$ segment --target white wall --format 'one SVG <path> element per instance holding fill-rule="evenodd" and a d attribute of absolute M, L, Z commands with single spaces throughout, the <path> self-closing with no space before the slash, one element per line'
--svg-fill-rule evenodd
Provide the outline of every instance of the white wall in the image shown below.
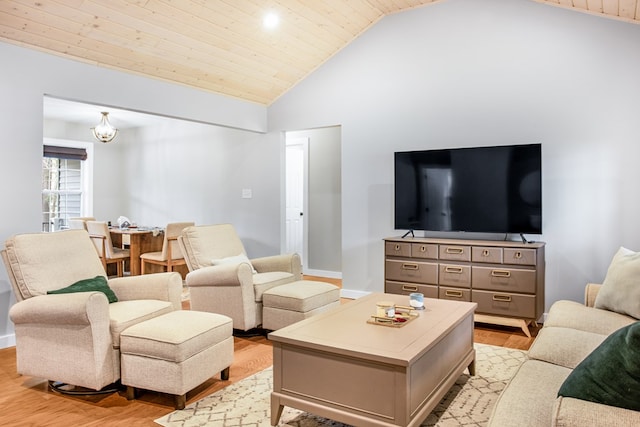
<path fill-rule="evenodd" d="M 393 229 L 392 152 L 403 150 L 542 142 L 543 150 L 543 235 L 527 237 L 547 241 L 546 307 L 559 298 L 581 301 L 586 281 L 602 282 L 611 258 L 620 245 L 640 251 L 640 203 L 635 186 L 640 180 L 640 135 L 637 130 L 640 105 L 640 26 L 616 21 L 525 0 L 450 0 L 386 17 L 271 106 L 268 118 L 270 132 L 340 124 L 342 128 L 342 246 L 343 286 L 350 290 L 379 291 L 383 289 L 383 237 L 401 234 Z"/>
<path fill-rule="evenodd" d="M 177 120 L 167 120 L 159 127 L 138 129 L 132 141 L 126 141 L 122 165 L 126 183 L 121 197 L 128 202 L 121 214 L 140 224 L 162 226 L 168 222 L 185 221 L 194 221 L 198 224 L 233 223 L 250 257 L 258 257 L 280 253 L 280 199 L 278 195 L 281 162 L 278 141 L 268 142 L 263 134 Z M 250 189 L 253 195 L 250 199 L 242 198 L 242 189 Z"/>
<path fill-rule="evenodd" d="M 0 192 L 3 202 L 0 225 L 0 242 L 17 233 L 41 231 L 41 165 L 43 130 L 43 95 L 47 94 L 58 97 L 182 118 L 241 129 L 252 135 L 266 130 L 266 107 L 159 81 L 76 62 L 0 42 L 0 127 L 3 131 L 3 137 L 0 141 L 0 151 L 3 161 L 0 170 Z M 279 197 L 269 194 L 268 207 L 253 209 L 263 213 L 269 226 L 255 222 L 257 228 L 250 230 L 254 242 L 251 246 L 257 252 L 279 246 L 279 209 L 274 213 L 271 199 Z M 233 148 L 238 160 L 247 165 L 238 171 L 250 171 L 255 168 L 257 177 L 251 178 L 251 183 L 259 180 L 261 190 L 272 182 L 279 184 L 279 156 L 275 164 L 269 164 L 274 156 L 265 155 L 262 148 L 257 151 L 259 158 L 252 158 L 249 151 L 237 153 L 240 148 Z M 0 268 L 0 348 L 13 344 L 13 327 L 8 318 L 8 311 L 13 301 L 5 268 Z M 96 165 L 96 173 L 103 176 L 118 176 L 120 170 Z M 255 205 L 268 198 L 257 191 L 259 197 L 253 199 Z M 106 146 L 96 146 L 96 157 L 101 155 L 98 149 L 110 149 Z M 253 136 L 249 139 L 240 138 L 245 149 Z M 208 197 L 201 192 L 193 195 L 200 199 Z M 267 145 L 272 138 L 263 135 L 262 139 Z M 229 206 L 239 202 L 230 201 Z"/>

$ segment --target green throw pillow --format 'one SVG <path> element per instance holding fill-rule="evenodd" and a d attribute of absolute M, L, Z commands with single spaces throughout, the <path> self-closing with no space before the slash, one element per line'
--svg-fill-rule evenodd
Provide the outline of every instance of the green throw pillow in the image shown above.
<path fill-rule="evenodd" d="M 81 280 L 67 287 L 60 289 L 49 291 L 46 294 L 57 294 L 96 291 L 102 292 L 107 296 L 109 303 L 117 302 L 118 300 L 115 294 L 108 285 L 105 276 L 97 276 L 93 278 Z"/>
<path fill-rule="evenodd" d="M 570 397 L 633 410 L 640 411 L 640 322 L 636 322 L 616 331 L 608 337 L 574 369 L 561 386 L 557 396 Z"/>

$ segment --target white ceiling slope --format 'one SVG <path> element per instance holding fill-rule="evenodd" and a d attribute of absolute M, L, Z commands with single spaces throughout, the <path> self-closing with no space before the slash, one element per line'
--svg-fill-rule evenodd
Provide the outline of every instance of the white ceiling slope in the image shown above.
<path fill-rule="evenodd" d="M 386 15 L 444 0 L 104 0 L 1 0 L 0 5 L 0 40 L 85 62 L 172 82 L 264 105 L 270 104 Z M 544 3 L 637 23 L 640 22 L 640 0 L 532 0 Z M 262 27 L 262 20 L 267 12 L 276 12 L 280 18 L 280 25 L 271 31 Z"/>

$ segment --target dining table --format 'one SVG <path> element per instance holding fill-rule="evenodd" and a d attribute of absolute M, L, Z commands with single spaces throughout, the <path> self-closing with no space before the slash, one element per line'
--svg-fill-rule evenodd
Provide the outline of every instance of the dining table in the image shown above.
<path fill-rule="evenodd" d="M 121 248 L 128 247 L 130 254 L 129 269 L 132 276 L 141 274 L 141 264 L 140 255 L 144 253 L 161 251 L 162 249 L 164 234 L 163 230 L 156 228 L 128 228 L 110 227 L 110 233 L 113 245 Z"/>

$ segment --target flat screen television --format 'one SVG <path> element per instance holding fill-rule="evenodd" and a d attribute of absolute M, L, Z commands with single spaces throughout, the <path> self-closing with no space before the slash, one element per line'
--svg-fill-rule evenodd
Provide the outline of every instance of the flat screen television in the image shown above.
<path fill-rule="evenodd" d="M 396 230 L 411 230 L 492 233 L 542 234 L 541 144 L 515 145 L 399 152 L 394 152 L 394 225 Z"/>

